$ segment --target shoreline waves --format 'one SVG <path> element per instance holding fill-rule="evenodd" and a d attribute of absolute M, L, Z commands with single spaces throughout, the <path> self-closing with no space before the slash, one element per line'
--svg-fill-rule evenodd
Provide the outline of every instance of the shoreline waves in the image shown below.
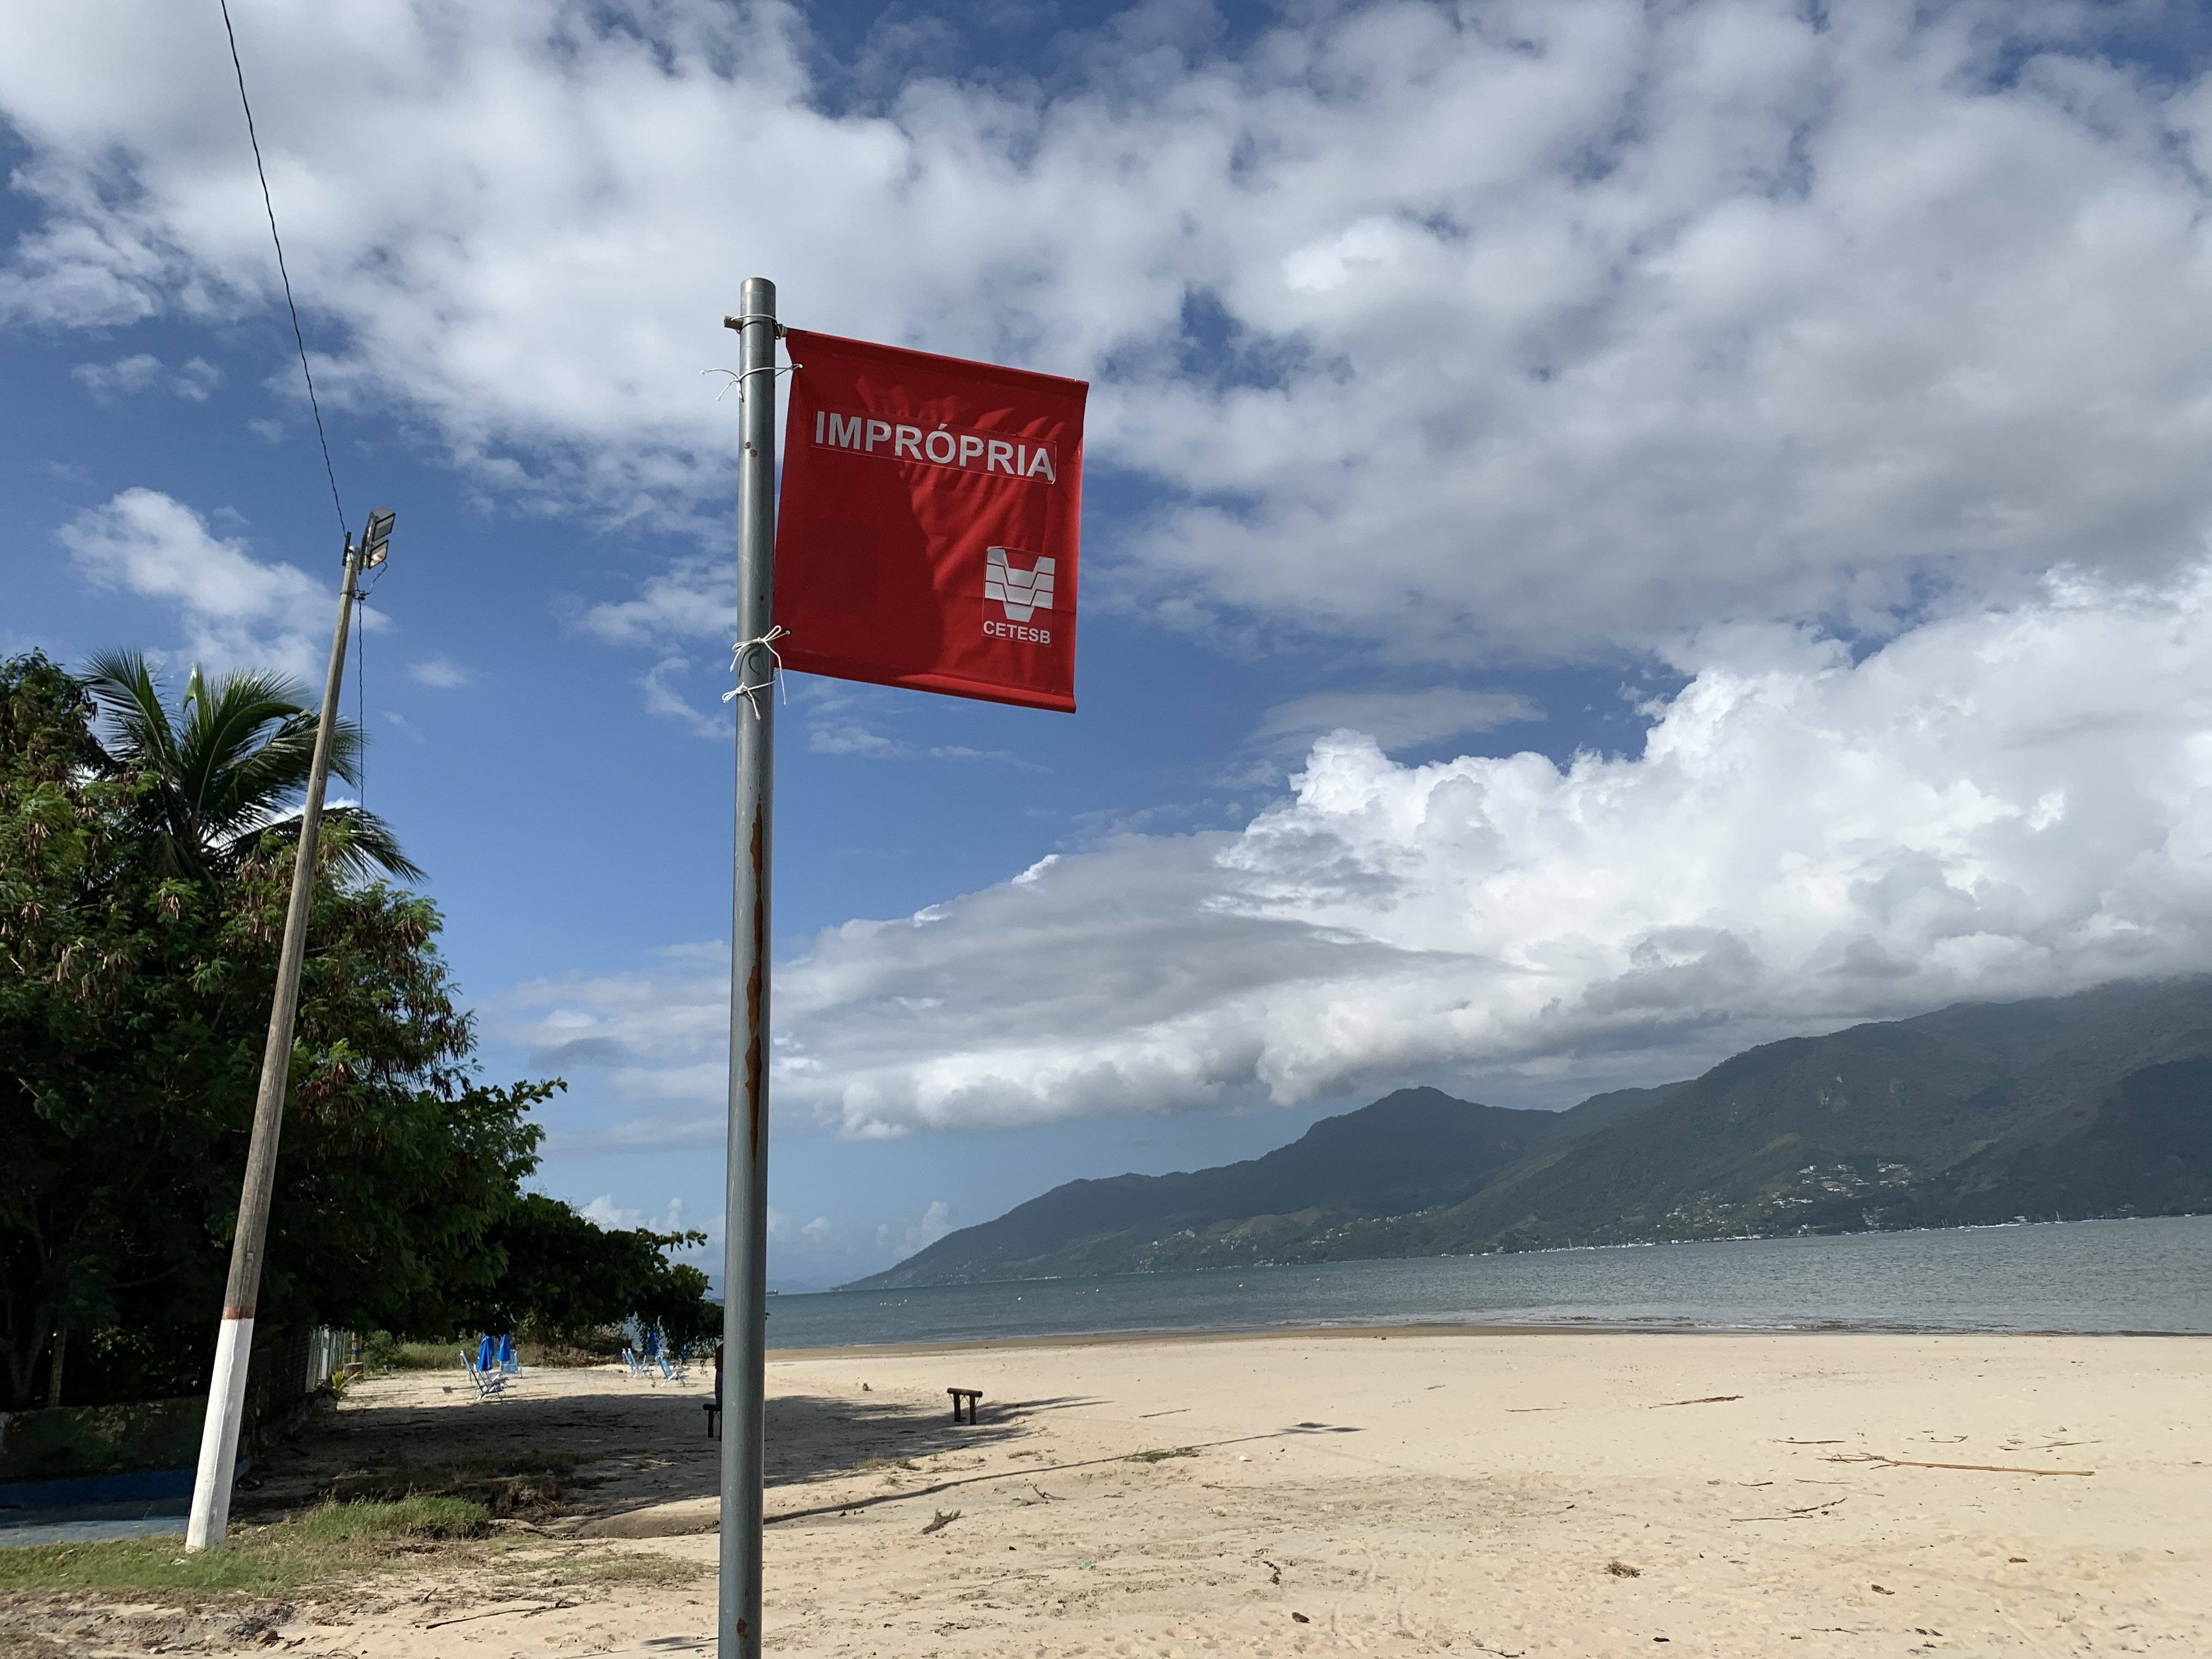
<path fill-rule="evenodd" d="M 1625 1247 L 1595 1247 L 1495 1255 L 1196 1269 L 1091 1279 L 1044 1279 L 902 1289 L 783 1293 L 772 1306 L 769 1340 L 786 1351 L 1206 1331 L 1256 1334 L 1384 1328 L 1545 1331 L 1928 1334 L 2188 1334 L 2212 1333 L 2212 1217 L 2182 1217 Z"/>

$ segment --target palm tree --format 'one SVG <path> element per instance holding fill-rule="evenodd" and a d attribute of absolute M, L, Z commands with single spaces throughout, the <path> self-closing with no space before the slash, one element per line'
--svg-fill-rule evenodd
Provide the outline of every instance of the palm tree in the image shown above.
<path fill-rule="evenodd" d="M 297 824 L 298 810 L 283 810 L 306 787 L 312 764 L 317 720 L 299 683 L 271 673 L 240 672 L 209 683 L 196 665 L 174 717 L 163 705 L 161 684 L 139 652 L 118 649 L 91 658 L 84 680 L 106 718 L 106 747 L 118 761 L 140 768 L 155 781 L 143 810 L 163 862 L 179 874 L 206 878 L 251 855 L 268 834 Z M 406 880 L 420 880 L 424 872 L 401 853 L 395 834 L 384 821 L 357 805 L 329 808 L 323 816 L 332 857 L 340 871 L 358 876 L 380 871 Z M 357 782 L 363 736 L 356 724 L 340 719 L 334 732 L 331 769 L 348 782 Z"/>

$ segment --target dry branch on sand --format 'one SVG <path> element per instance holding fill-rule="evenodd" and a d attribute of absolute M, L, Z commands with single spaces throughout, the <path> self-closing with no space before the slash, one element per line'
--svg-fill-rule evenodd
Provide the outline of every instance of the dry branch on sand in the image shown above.
<path fill-rule="evenodd" d="M 525 1603 L 505 1603 L 474 1613 L 434 1620 L 422 1627 L 427 1630 L 496 1616 L 527 1617 L 547 1612 L 564 1609 L 577 1605 L 569 1600 L 562 1599 L 547 1602 Z"/>
<path fill-rule="evenodd" d="M 1831 1509 L 1848 1500 L 1850 1494 L 1817 1504 L 1788 1510 L 1779 1514 L 1743 1517 L 1729 1517 L 1732 1521 L 1745 1522 L 1779 1521 L 1798 1518 Z"/>
<path fill-rule="evenodd" d="M 1834 1455 L 1824 1460 L 1833 1462 L 1859 1464 L 1869 1463 L 1894 1467 L 1975 1472 L 2008 1473 L 2039 1476 L 2053 1475 L 2082 1477 L 2092 1477 L 2098 1472 L 2089 1469 L 2059 1469 L 2016 1466 L 2004 1466 L 1898 1459 L 1878 1454 Z"/>

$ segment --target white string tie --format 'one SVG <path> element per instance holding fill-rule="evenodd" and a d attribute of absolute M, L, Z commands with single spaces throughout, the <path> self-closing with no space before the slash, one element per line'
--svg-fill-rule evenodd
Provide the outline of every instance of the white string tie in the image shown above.
<path fill-rule="evenodd" d="M 763 367 L 741 371 L 720 368 L 706 368 L 700 371 L 702 375 L 720 374 L 728 377 L 727 382 L 719 392 L 714 401 L 719 404 L 733 387 L 738 390 L 742 404 L 744 395 L 743 380 L 750 374 L 766 374 L 771 376 L 789 373 L 803 368 L 803 364 L 794 362 L 787 365 Z"/>
<path fill-rule="evenodd" d="M 779 624 L 772 626 L 764 635 L 734 643 L 732 670 L 738 673 L 740 684 L 720 699 L 726 703 L 742 696 L 757 720 L 761 713 L 754 695 L 776 683 L 784 668 L 773 642 L 780 637 L 789 637 L 789 631 Z M 766 650 L 772 661 L 769 679 L 755 684 L 746 684 L 744 664 L 755 649 Z M 781 688 L 783 703 L 788 704 L 788 690 L 787 683 Z"/>

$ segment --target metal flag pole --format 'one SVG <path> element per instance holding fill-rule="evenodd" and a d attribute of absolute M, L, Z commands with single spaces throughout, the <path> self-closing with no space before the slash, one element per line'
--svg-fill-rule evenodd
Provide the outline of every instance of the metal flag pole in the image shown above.
<path fill-rule="evenodd" d="M 361 571 L 383 562 L 394 517 L 388 508 L 374 510 L 358 544 L 348 535 L 339 611 L 319 718 L 256 1103 L 188 1526 L 187 1551 L 220 1547 L 225 1540 L 291 1051 L 325 788 L 331 764 L 350 621 Z"/>
<path fill-rule="evenodd" d="M 761 1653 L 769 1056 L 775 655 L 773 645 L 775 291 L 773 283 L 757 276 L 744 282 L 739 315 L 724 319 L 739 335 L 742 442 L 738 480 L 735 850 L 724 1272 L 725 1406 L 721 1452 L 718 1659 L 758 1659 Z"/>

